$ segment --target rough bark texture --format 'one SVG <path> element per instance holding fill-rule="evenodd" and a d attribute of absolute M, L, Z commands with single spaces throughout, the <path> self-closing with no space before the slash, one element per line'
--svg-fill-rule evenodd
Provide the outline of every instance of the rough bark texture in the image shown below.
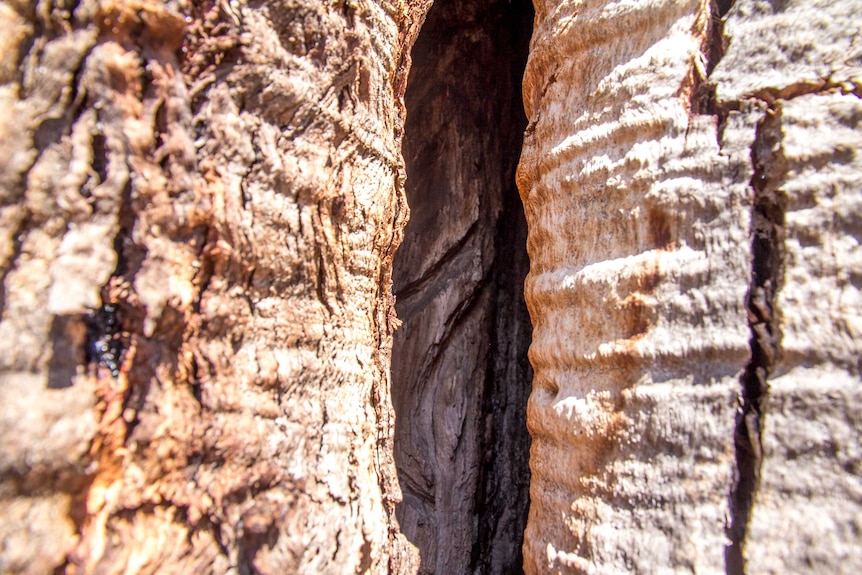
<path fill-rule="evenodd" d="M 0 518 L 0 571 L 7 573 L 195 573 L 331 573 L 416 571 L 414 552 L 399 533 L 393 511 L 399 493 L 391 451 L 393 425 L 388 380 L 393 314 L 389 270 L 406 216 L 400 143 L 409 50 L 428 1 L 330 2 L 42 0 L 0 3 L 0 199 L 2 291 L 0 295 Z"/>
<path fill-rule="evenodd" d="M 526 225 L 513 178 L 525 124 L 520 87 L 532 20 L 530 3 L 501 0 L 437 0 L 431 9 L 414 48 L 406 99 L 408 112 L 404 148 L 408 174 L 407 194 L 412 216 L 394 267 L 398 315 L 405 323 L 395 336 L 393 360 L 393 399 L 397 416 L 395 454 L 404 500 L 397 511 L 404 534 L 421 549 L 422 573 L 517 573 L 521 567 L 521 547 L 527 508 L 529 438 L 524 420 L 531 373 L 526 357 L 530 334 L 529 318 L 523 300 L 523 279 L 527 272 Z"/>
<path fill-rule="evenodd" d="M 401 143 L 410 49 L 431 0 L 1 0 L 0 10 L 0 561 L 2 573 L 415 573 L 419 557 L 398 529 L 389 366 L 395 318 L 390 265 L 407 216 Z M 523 91 L 529 121 L 517 180 L 525 206 L 530 270 L 524 291 L 534 328 L 530 354 L 536 381 L 526 411 L 532 437 L 530 511 L 523 546 L 527 573 L 862 573 L 862 379 L 862 42 L 859 0 L 536 0 L 536 20 Z M 440 1 L 411 83 L 410 192 L 415 218 L 397 278 L 405 324 L 395 368 L 400 438 L 397 453 L 407 500 L 398 511 L 431 573 L 515 571 L 525 481 L 518 409 L 529 370 L 516 356 L 526 334 L 517 302 L 522 228 L 507 192 L 520 116 L 510 97 L 517 80 L 512 53 L 525 7 L 502 0 Z"/>
<path fill-rule="evenodd" d="M 701 3 L 668 0 L 631 3 L 591 2 L 540 3 L 524 88 L 530 121 L 519 176 L 530 232 L 528 243 L 531 266 L 525 293 L 535 327 L 530 355 L 536 374 L 527 419 L 533 437 L 531 507 L 524 547 L 527 572 L 590 572 L 723 571 L 726 505 L 733 460 L 734 395 L 750 349 L 744 302 L 749 277 L 748 198 L 750 126 L 743 120 L 729 123 L 723 134 L 732 145 L 722 147 L 716 136 L 716 117 L 696 114 L 691 101 L 693 59 L 700 53 L 710 18 Z"/>
<path fill-rule="evenodd" d="M 573 0 L 537 3 L 536 26 L 525 81 L 525 100 L 530 120 L 518 179 L 528 218 L 531 268 L 525 293 L 535 327 L 530 356 L 536 372 L 527 420 L 533 437 L 531 507 L 525 542 L 526 572 L 683 572 L 716 573 L 859 572 L 860 484 L 860 271 L 860 66 L 859 2 L 746 1 L 730 2 Z"/>
<path fill-rule="evenodd" d="M 738 102 L 761 101 L 766 108 L 760 118 L 752 151 L 753 274 L 749 300 L 753 345 L 755 363 L 760 346 L 768 393 L 759 401 L 759 470 L 741 553 L 746 573 L 859 573 L 862 569 L 859 534 L 862 529 L 862 321 L 862 46 L 862 1 L 840 2 L 791 0 L 771 3 L 737 0 L 724 27 L 729 39 L 727 51 L 714 74 L 719 105 L 731 110 Z"/>

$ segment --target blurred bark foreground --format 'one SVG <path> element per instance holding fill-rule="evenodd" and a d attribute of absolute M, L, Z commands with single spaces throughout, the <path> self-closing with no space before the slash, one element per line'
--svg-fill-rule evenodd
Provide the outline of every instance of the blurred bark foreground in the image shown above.
<path fill-rule="evenodd" d="M 394 313 L 390 296 L 391 259 L 407 217 L 400 146 L 409 51 L 429 0 L 313 1 L 8 0 L 0 4 L 0 258 L 0 435 L 0 571 L 7 573 L 292 573 L 413 572 L 417 557 L 398 529 L 393 508 L 400 495 L 392 459 L 392 416 L 388 377 Z"/>

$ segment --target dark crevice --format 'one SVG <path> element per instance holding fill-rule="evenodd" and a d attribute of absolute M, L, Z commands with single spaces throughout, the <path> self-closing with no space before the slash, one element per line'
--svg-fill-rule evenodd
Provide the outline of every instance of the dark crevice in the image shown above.
<path fill-rule="evenodd" d="M 710 7 L 710 17 L 707 29 L 707 33 L 702 51 L 706 58 L 706 67 L 707 79 L 712 73 L 723 57 L 728 47 L 728 40 L 724 33 L 725 17 L 732 6 L 735 0 L 712 0 Z M 715 85 L 711 86 L 713 94 L 715 90 Z"/>
<path fill-rule="evenodd" d="M 709 19 L 700 52 L 703 58 L 702 66 L 692 65 L 690 91 L 690 103 L 692 115 L 711 115 L 717 117 L 718 137 L 720 143 L 727 116 L 730 111 L 726 105 L 722 105 L 717 101 L 716 86 L 709 78 L 723 57 L 728 47 L 728 39 L 725 35 L 724 27 L 726 16 L 732 7 L 735 0 L 711 0 Z"/>
<path fill-rule="evenodd" d="M 474 543 L 471 560 L 471 573 L 520 573 L 522 562 L 522 535 L 526 525 L 525 513 L 529 504 L 529 459 L 530 439 L 526 432 L 526 407 L 530 386 L 511 385 L 515 382 L 525 383 L 532 380 L 532 370 L 526 354 L 531 338 L 531 326 L 524 302 L 523 281 L 513 281 L 508 275 L 513 269 L 524 273 L 530 268 L 526 250 L 527 228 L 519 198 L 508 194 L 504 199 L 504 210 L 498 224 L 495 250 L 497 255 L 493 275 L 496 280 L 496 311 L 492 328 L 490 361 L 486 376 L 482 412 L 485 416 L 483 442 L 485 446 L 476 496 L 476 508 L 480 510 L 478 536 Z M 512 548 L 501 550 L 497 548 L 500 542 L 512 538 L 512 534 L 519 534 Z M 512 413 L 520 413 L 521 417 L 513 417 Z"/>
<path fill-rule="evenodd" d="M 109 158 L 107 146 L 107 141 L 103 133 L 98 132 L 92 135 L 92 149 L 93 157 L 92 168 L 98 178 L 98 183 L 105 183 L 108 179 L 108 172 Z"/>
<path fill-rule="evenodd" d="M 754 500 L 759 487 L 762 461 L 762 430 L 766 413 L 766 401 L 768 394 L 768 379 L 779 357 L 781 336 L 775 307 L 776 295 L 783 281 L 783 266 L 784 218 L 786 199 L 779 187 L 786 168 L 781 146 L 781 117 L 779 109 L 769 109 L 758 125 L 752 151 L 753 177 L 750 183 L 754 193 L 752 212 L 752 276 L 747 298 L 748 320 L 752 335 L 750 340 L 751 358 L 741 378 L 741 395 L 735 430 L 736 467 L 734 484 L 730 497 L 731 524 L 728 529 L 730 544 L 726 551 L 726 572 L 730 575 L 744 575 L 746 561 L 744 548 Z"/>
<path fill-rule="evenodd" d="M 412 51 L 413 64 L 406 87 L 407 122 L 403 141 L 411 219 L 394 263 L 393 276 L 399 318 L 405 323 L 395 335 L 392 365 L 392 395 L 397 416 L 394 452 L 405 500 L 396 508 L 401 530 L 421 551 L 421 573 L 516 574 L 522 572 L 521 550 L 528 506 L 530 440 L 526 426 L 526 406 L 532 375 L 527 358 L 531 329 L 523 295 L 523 282 L 529 267 L 526 251 L 526 223 L 514 178 L 526 123 L 521 96 L 521 86 L 534 12 L 530 0 L 435 0 Z"/>
<path fill-rule="evenodd" d="M 722 18 L 727 15 L 734 4 L 736 0 L 716 0 L 715 5 L 717 11 L 717 15 Z"/>

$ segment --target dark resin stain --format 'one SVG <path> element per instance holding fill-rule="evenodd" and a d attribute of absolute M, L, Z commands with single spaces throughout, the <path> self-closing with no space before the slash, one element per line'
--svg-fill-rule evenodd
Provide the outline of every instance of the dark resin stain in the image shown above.
<path fill-rule="evenodd" d="M 108 370 L 114 378 L 118 377 L 124 356 L 124 347 L 122 342 L 116 305 L 108 303 L 103 305 L 86 318 L 87 330 L 86 347 L 85 351 L 87 364 Z"/>

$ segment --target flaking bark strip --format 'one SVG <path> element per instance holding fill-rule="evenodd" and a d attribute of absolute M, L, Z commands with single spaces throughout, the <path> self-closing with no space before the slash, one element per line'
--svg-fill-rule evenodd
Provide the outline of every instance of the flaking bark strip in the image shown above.
<path fill-rule="evenodd" d="M 862 98 L 862 84 L 847 80 L 843 81 L 834 81 L 830 78 L 815 81 L 802 81 L 791 83 L 780 88 L 768 87 L 758 90 L 747 95 L 748 98 L 753 98 L 764 101 L 771 106 L 780 101 L 788 101 L 800 97 L 814 94 L 821 95 L 832 93 L 839 93 L 845 95 L 853 94 Z"/>
<path fill-rule="evenodd" d="M 781 145 L 781 110 L 779 101 L 777 106 L 769 109 L 759 123 L 752 149 L 752 161 L 754 172 L 751 182 L 753 192 L 752 217 L 752 278 L 747 299 L 748 319 L 751 332 L 751 358 L 741 378 L 741 396 L 735 430 L 736 476 L 730 499 L 731 521 L 728 533 L 731 542 L 726 552 L 726 568 L 728 575 L 743 575 L 745 571 L 744 547 L 754 499 L 759 486 L 762 462 L 762 433 L 768 389 L 768 379 L 778 358 L 781 338 L 775 306 L 776 295 L 783 281 L 785 195 L 778 187 L 787 168 Z"/>

